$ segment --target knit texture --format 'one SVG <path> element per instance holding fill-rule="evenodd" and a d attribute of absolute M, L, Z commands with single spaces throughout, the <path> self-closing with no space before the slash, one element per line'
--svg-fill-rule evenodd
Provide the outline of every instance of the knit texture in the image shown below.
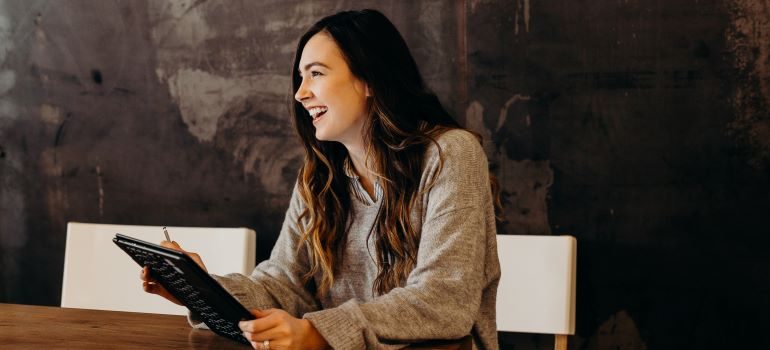
<path fill-rule="evenodd" d="M 417 263 L 403 285 L 377 297 L 372 288 L 377 272 L 373 239 L 366 239 L 382 200 L 367 204 L 352 196 L 351 226 L 347 234 L 343 256 L 334 277 L 334 283 L 326 297 L 316 298 L 314 281 L 303 285 L 302 276 L 309 268 L 309 251 L 304 244 L 298 249 L 300 234 L 296 220 L 305 206 L 295 187 L 279 237 L 269 259 L 259 264 L 250 276 L 234 274 L 213 277 L 248 309 L 280 308 L 297 317 L 308 319 L 334 349 L 396 349 L 415 342 L 437 339 L 456 339 L 472 334 L 475 349 L 498 349 L 495 317 L 496 291 L 500 275 L 496 244 L 495 218 L 489 180 L 487 159 L 480 144 L 472 134 L 461 130 L 450 130 L 437 139 L 440 148 L 432 145 L 427 148 L 419 190 L 420 196 L 412 214 L 413 223 L 421 234 Z M 201 326 L 192 316 L 191 325 Z M 444 161 L 439 173 L 440 153 Z"/>

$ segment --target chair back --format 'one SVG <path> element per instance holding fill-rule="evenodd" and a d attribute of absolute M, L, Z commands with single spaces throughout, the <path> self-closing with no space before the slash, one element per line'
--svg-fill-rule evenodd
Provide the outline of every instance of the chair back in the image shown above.
<path fill-rule="evenodd" d="M 161 226 L 112 225 L 69 222 L 67 226 L 67 232 L 61 302 L 61 307 L 183 315 L 187 314 L 187 308 L 171 303 L 156 295 L 148 294 L 143 291 L 139 277 L 141 269 L 130 257 L 112 242 L 115 234 L 119 233 L 153 243 L 158 243 L 165 239 Z M 253 230 L 243 228 L 167 227 L 171 239 L 179 243 L 185 250 L 198 253 L 202 258 L 209 272 L 220 275 L 231 273 L 250 274 L 255 266 L 256 235 Z"/>
<path fill-rule="evenodd" d="M 497 293 L 497 306 L 496 310 L 498 331 L 563 335 L 573 335 L 575 328 L 576 262 L 577 245 L 575 237 L 569 236 L 497 235 L 499 261 L 501 266 L 501 277 Z"/>

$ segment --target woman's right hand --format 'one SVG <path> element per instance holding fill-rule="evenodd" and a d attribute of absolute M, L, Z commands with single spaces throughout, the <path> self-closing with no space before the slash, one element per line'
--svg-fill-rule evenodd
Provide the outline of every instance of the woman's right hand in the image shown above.
<path fill-rule="evenodd" d="M 143 290 L 148 293 L 156 294 L 178 305 L 184 305 L 172 295 L 160 284 L 151 276 L 149 268 L 150 267 L 144 266 L 140 274 L 140 278 L 143 282 Z M 163 241 L 159 244 L 164 247 L 180 251 L 186 254 L 194 261 L 205 271 L 207 270 L 199 255 L 196 253 L 184 251 L 176 242 Z"/>

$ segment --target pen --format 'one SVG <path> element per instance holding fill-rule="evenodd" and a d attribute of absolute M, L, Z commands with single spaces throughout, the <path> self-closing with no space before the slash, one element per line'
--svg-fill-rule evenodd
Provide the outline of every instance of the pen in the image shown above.
<path fill-rule="evenodd" d="M 164 227 L 162 228 L 166 239 L 169 242 L 171 242 L 171 239 L 169 235 L 167 229 L 166 231 L 166 227 Z"/>

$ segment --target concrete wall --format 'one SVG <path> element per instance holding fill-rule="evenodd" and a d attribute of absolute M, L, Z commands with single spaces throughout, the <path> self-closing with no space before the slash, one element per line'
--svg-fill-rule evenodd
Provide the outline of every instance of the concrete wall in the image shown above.
<path fill-rule="evenodd" d="M 630 0 L 562 1 L 498 0 L 432 1 L 76 1 L 0 0 L 0 302 L 58 305 L 59 301 L 66 221 L 156 225 L 247 226 L 258 231 L 258 259 L 266 258 L 276 237 L 301 157 L 287 114 L 290 63 L 297 37 L 318 18 L 342 9 L 372 7 L 385 11 L 404 34 L 427 80 L 460 122 L 485 136 L 485 148 L 504 189 L 506 222 L 501 225 L 501 234 L 573 234 L 579 241 L 578 328 L 571 347 L 585 349 L 767 348 L 768 341 L 754 336 L 770 331 L 770 230 L 767 225 L 770 197 L 770 4 L 757 0 L 699 0 L 656 2 Z M 547 336 L 503 335 L 503 343 L 526 349 L 544 349 L 550 346 Z"/>

